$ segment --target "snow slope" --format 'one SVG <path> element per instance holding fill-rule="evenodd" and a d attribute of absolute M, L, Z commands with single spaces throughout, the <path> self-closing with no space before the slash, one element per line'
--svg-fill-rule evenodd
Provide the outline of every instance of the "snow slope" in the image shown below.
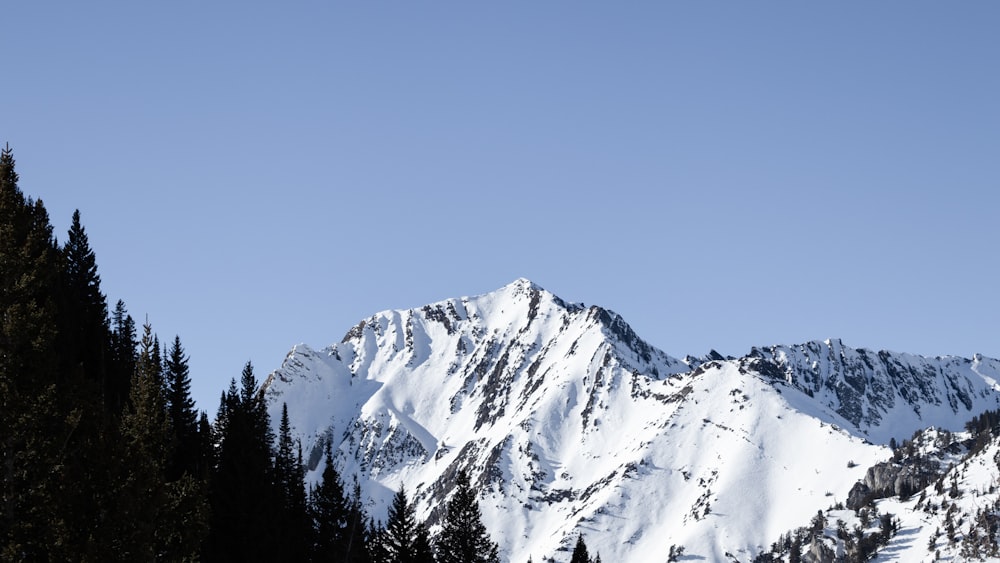
<path fill-rule="evenodd" d="M 566 560 L 579 532 L 604 561 L 665 561 L 670 545 L 683 546 L 685 554 L 710 560 L 750 560 L 778 536 L 844 496 L 870 465 L 891 455 L 884 442 L 930 424 L 958 430 L 974 412 L 999 405 L 996 381 L 1000 363 L 991 359 L 932 358 L 850 349 L 835 341 L 754 350 L 744 358 L 675 359 L 641 340 L 620 316 L 606 309 L 567 302 L 522 278 L 490 294 L 443 301 L 416 309 L 380 312 L 356 325 L 340 342 L 320 351 L 297 345 L 264 384 L 274 422 L 284 402 L 317 478 L 323 442 L 331 441 L 342 475 L 358 477 L 375 518 L 383 518 L 390 495 L 403 485 L 417 502 L 419 516 L 435 523 L 459 469 L 468 469 L 479 489 L 485 522 L 500 545 L 503 560 Z"/>

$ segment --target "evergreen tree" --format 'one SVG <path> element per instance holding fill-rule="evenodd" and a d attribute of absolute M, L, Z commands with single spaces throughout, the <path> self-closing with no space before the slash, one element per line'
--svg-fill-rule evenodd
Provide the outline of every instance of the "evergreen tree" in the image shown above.
<path fill-rule="evenodd" d="M 366 526 L 367 519 L 363 506 L 360 485 L 355 474 L 353 484 L 352 493 L 348 500 L 346 528 L 344 532 L 346 555 L 345 562 L 350 563 L 370 563 L 369 551 L 367 545 L 369 539 L 368 532 L 370 527 Z"/>
<path fill-rule="evenodd" d="M 0 154 L 0 402 L 0 560 L 54 560 L 71 558 L 74 548 L 68 545 L 70 523 L 58 507 L 70 479 L 65 473 L 66 445 L 82 413 L 58 408 L 56 388 L 58 370 L 56 348 L 57 310 L 54 298 L 60 274 L 57 249 L 44 205 L 24 197 L 17 184 L 18 180 L 12 152 L 8 145 Z"/>
<path fill-rule="evenodd" d="M 439 563 L 499 563 L 498 546 L 493 542 L 481 520 L 481 515 L 476 495 L 472 489 L 468 475 L 464 470 L 458 476 L 456 491 L 448 503 L 441 532 L 437 539 L 436 550 Z"/>
<path fill-rule="evenodd" d="M 134 320 L 128 313 L 124 301 L 118 300 L 112 314 L 112 331 L 110 337 L 110 360 L 107 371 L 105 402 L 109 410 L 117 415 L 124 407 L 128 397 L 131 379 L 136 370 L 136 328 Z"/>
<path fill-rule="evenodd" d="M 591 563 L 587 547 L 583 538 L 582 534 L 580 534 L 577 541 L 571 557 L 570 563 Z"/>
<path fill-rule="evenodd" d="M 87 235 L 80 221 L 80 213 L 77 209 L 73 215 L 67 241 L 62 249 L 63 263 L 63 278 L 60 296 L 60 344 L 62 364 L 61 370 L 66 374 L 77 373 L 102 386 L 106 385 L 105 356 L 109 346 L 109 325 L 107 301 L 101 290 L 95 254 L 89 244 Z"/>
<path fill-rule="evenodd" d="M 320 562 L 343 561 L 348 551 L 347 538 L 349 514 L 348 502 L 346 498 L 341 480 L 334 466 L 330 443 L 325 442 L 325 465 L 320 482 L 310 491 L 310 512 L 313 525 L 315 539 L 314 544 L 313 561 Z"/>
<path fill-rule="evenodd" d="M 306 495 L 304 485 L 304 470 L 302 466 L 301 451 L 296 452 L 296 448 L 291 437 L 291 429 L 288 415 L 287 404 L 283 404 L 281 418 L 279 424 L 278 447 L 275 455 L 274 470 L 275 481 L 280 495 L 282 512 L 277 532 L 279 536 L 277 541 L 285 546 L 284 556 L 291 560 L 305 560 L 309 552 L 309 530 L 310 524 L 307 519 Z"/>
<path fill-rule="evenodd" d="M 215 450 L 214 445 L 215 441 L 213 429 L 206 412 L 201 411 L 198 424 L 198 448 L 199 454 L 197 457 L 198 463 L 194 475 L 203 480 L 207 480 L 209 472 L 215 465 Z"/>
<path fill-rule="evenodd" d="M 115 547 L 118 554 L 126 560 L 189 559 L 195 556 L 202 540 L 206 517 L 202 490 L 190 475 L 177 479 L 168 479 L 167 464 L 170 458 L 173 434 L 158 378 L 157 346 L 148 321 L 144 327 L 127 409 L 122 418 L 122 435 L 128 455 L 123 464 L 127 471 L 119 493 L 117 510 L 121 526 L 114 535 Z"/>
<path fill-rule="evenodd" d="M 252 366 L 248 361 L 244 368 L 238 390 L 234 379 L 222 398 L 216 427 L 218 459 L 211 481 L 212 520 L 209 537 L 203 556 L 206 561 L 280 561 L 283 548 L 277 540 L 278 520 L 283 513 L 280 490 L 275 486 L 273 460 L 273 438 L 265 405 L 260 394 Z"/>
<path fill-rule="evenodd" d="M 389 547 L 388 536 L 386 529 L 381 522 L 376 523 L 370 522 L 367 528 L 366 536 L 367 540 L 366 544 L 370 562 L 373 563 L 394 563 L 393 555 L 390 551 Z"/>
<path fill-rule="evenodd" d="M 109 508 L 117 502 L 116 493 L 123 461 L 128 461 L 118 427 L 119 404 L 113 404 L 109 400 L 112 390 L 108 376 L 108 359 L 110 352 L 110 331 L 106 298 L 101 291 L 96 259 L 80 220 L 80 214 L 77 210 L 73 215 L 67 241 L 61 250 L 61 279 L 56 299 L 59 308 L 58 321 L 59 393 L 60 411 L 78 416 L 71 438 L 66 443 L 65 471 L 73 477 L 73 487 L 59 498 L 61 509 L 72 522 L 66 543 L 93 560 L 103 560 L 114 556 L 114 537 L 110 530 L 116 529 L 116 521 L 121 515 Z"/>
<path fill-rule="evenodd" d="M 789 563 L 801 563 L 801 553 L 802 543 L 797 533 L 791 543 L 790 548 Z"/>
<path fill-rule="evenodd" d="M 161 518 L 160 510 L 164 491 L 163 469 L 168 459 L 170 429 L 165 410 L 156 380 L 157 367 L 153 366 L 153 343 L 150 324 L 146 323 L 144 328 L 140 351 L 129 397 L 128 406 L 122 418 L 122 434 L 130 459 L 124 460 L 129 469 L 120 492 L 118 511 L 122 516 L 123 528 L 117 531 L 117 548 L 125 559 L 142 560 L 153 560 L 159 550 L 155 543 L 156 529 Z"/>
<path fill-rule="evenodd" d="M 192 475 L 198 475 L 201 464 L 202 448 L 200 443 L 198 414 L 191 396 L 191 383 L 189 372 L 188 359 L 185 355 L 179 336 L 176 335 L 169 351 L 165 356 L 164 367 L 165 380 L 167 387 L 167 409 L 176 440 L 176 451 L 171 464 L 170 472 L 172 477 L 177 477 L 186 472 Z"/>
<path fill-rule="evenodd" d="M 167 394 L 167 390 L 164 367 L 165 369 L 164 357 L 161 351 L 162 349 L 157 335 L 154 334 L 150 364 L 150 367 L 153 374 L 156 387 L 160 390 L 161 400 L 165 410 L 168 403 Z"/>
<path fill-rule="evenodd" d="M 429 531 L 425 523 L 417 522 L 413 545 L 413 551 L 414 555 L 411 560 L 415 563 L 435 563 L 435 558 L 430 538 Z"/>
<path fill-rule="evenodd" d="M 435 561 L 430 550 L 428 535 L 425 527 L 416 520 L 415 509 L 408 499 L 402 486 L 397 492 L 389 509 L 384 540 L 390 563 L 422 563 Z"/>

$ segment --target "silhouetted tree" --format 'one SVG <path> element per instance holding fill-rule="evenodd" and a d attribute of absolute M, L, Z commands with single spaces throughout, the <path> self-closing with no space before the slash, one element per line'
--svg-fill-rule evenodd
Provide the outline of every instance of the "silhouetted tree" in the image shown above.
<path fill-rule="evenodd" d="M 391 563 L 425 563 L 434 561 L 426 528 L 416 520 L 415 508 L 409 501 L 402 486 L 397 492 L 389 509 L 384 541 L 387 554 Z"/>
<path fill-rule="evenodd" d="M 591 563 L 587 547 L 582 535 L 580 534 L 577 541 L 571 556 L 570 563 Z"/>
<path fill-rule="evenodd" d="M 56 353 L 57 309 L 54 297 L 60 277 L 58 252 L 44 206 L 24 197 L 17 184 L 18 180 L 12 151 L 8 145 L 0 154 L 0 402 L 0 560 L 58 560 L 72 557 L 74 547 L 67 545 L 73 524 L 60 509 L 59 500 L 72 477 L 64 473 L 67 451 L 64 447 L 83 413 L 70 413 L 58 407 L 57 398 L 58 357 Z"/>
<path fill-rule="evenodd" d="M 436 547 L 437 560 L 441 563 L 499 563 L 498 546 L 490 537 L 482 521 L 477 497 L 471 486 L 467 472 L 463 471 L 458 475 L 456 491 L 447 505 L 441 532 L 437 538 Z"/>
<path fill-rule="evenodd" d="M 191 395 L 188 359 L 185 354 L 179 336 L 176 335 L 164 362 L 164 376 L 167 389 L 167 407 L 176 442 L 175 452 L 170 468 L 170 475 L 175 478 L 185 473 L 198 476 L 201 464 L 202 448 L 200 443 L 198 414 Z"/>
<path fill-rule="evenodd" d="M 309 553 L 310 523 L 307 518 L 306 496 L 304 482 L 304 470 L 302 466 L 301 452 L 292 439 L 287 404 L 283 404 L 279 426 L 278 443 L 274 461 L 274 479 L 280 498 L 281 516 L 278 521 L 278 542 L 285 547 L 283 554 L 288 560 L 307 560 Z"/>
<path fill-rule="evenodd" d="M 217 464 L 211 480 L 211 495 L 212 516 L 210 533 L 203 557 L 210 561 L 274 561 L 280 559 L 282 547 L 277 540 L 278 519 L 282 513 L 281 497 L 273 478 L 273 439 L 265 404 L 260 396 L 252 365 L 248 362 L 244 368 L 239 389 L 233 379 L 228 392 L 223 394 L 217 419 Z"/>

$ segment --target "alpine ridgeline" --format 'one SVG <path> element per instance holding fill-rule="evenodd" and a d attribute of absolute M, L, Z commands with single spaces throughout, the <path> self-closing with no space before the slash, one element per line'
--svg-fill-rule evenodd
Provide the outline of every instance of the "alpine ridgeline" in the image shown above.
<path fill-rule="evenodd" d="M 502 561 L 554 558 L 567 561 L 581 532 L 591 551 L 606 561 L 663 561 L 680 553 L 711 561 L 748 561 L 766 551 L 775 539 L 846 496 L 871 466 L 892 458 L 887 443 L 929 426 L 957 430 L 976 413 L 1000 406 L 1000 362 L 990 359 L 936 358 L 847 348 L 839 340 L 755 349 L 743 358 L 726 358 L 714 352 L 703 358 L 674 359 L 640 339 L 619 315 L 600 307 L 567 302 L 522 278 L 494 293 L 434 303 L 418 309 L 382 312 L 362 321 L 339 342 L 319 352 L 297 345 L 264 385 L 273 421 L 285 402 L 314 480 L 322 468 L 323 445 L 330 441 L 341 476 L 358 479 L 375 518 L 382 518 L 395 490 L 404 485 L 433 531 L 460 470 L 467 470 L 478 492 L 485 525 L 500 545 Z"/>

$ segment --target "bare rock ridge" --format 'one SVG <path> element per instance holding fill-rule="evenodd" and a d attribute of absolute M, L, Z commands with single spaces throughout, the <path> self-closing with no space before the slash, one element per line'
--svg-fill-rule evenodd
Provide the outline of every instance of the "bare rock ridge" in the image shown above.
<path fill-rule="evenodd" d="M 446 300 L 409 310 L 383 311 L 359 322 L 339 342 L 319 351 L 297 345 L 264 384 L 273 419 L 287 402 L 291 422 L 317 476 L 323 443 L 331 442 L 342 475 L 357 476 L 375 517 L 383 517 L 387 501 L 401 484 L 415 496 L 421 518 L 436 522 L 435 508 L 449 495 L 458 469 L 468 469 L 479 491 L 485 522 L 500 544 L 504 560 L 519 561 L 565 552 L 582 530 L 592 551 L 608 561 L 663 561 L 669 545 L 683 546 L 686 554 L 714 560 L 749 560 L 778 535 L 849 492 L 870 467 L 892 455 L 884 444 L 928 426 L 957 429 L 976 412 L 1000 406 L 997 381 L 1000 362 L 987 358 L 933 358 L 848 348 L 838 340 L 754 349 L 741 359 L 715 353 L 677 360 L 641 339 L 619 315 L 604 308 L 567 302 L 527 280 L 520 279 L 490 294 Z"/>

